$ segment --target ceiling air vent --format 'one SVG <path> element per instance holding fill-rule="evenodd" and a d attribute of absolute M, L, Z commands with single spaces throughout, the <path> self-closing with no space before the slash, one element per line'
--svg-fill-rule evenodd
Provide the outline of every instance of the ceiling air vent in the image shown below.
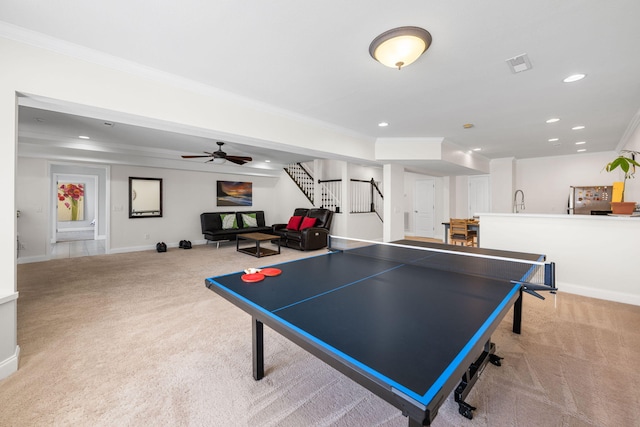
<path fill-rule="evenodd" d="M 510 69 L 513 74 L 528 70 L 532 68 L 530 61 L 527 54 L 522 54 L 506 60 L 506 62 Z"/>

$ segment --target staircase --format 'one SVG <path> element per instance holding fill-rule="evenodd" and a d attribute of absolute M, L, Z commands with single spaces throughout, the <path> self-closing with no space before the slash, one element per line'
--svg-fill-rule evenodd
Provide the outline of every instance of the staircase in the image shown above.
<path fill-rule="evenodd" d="M 348 207 L 350 213 L 376 213 L 380 220 L 383 221 L 383 196 L 376 182 L 372 179 L 369 181 L 351 179 L 351 199 Z M 318 180 L 321 196 L 320 207 L 332 210 L 337 213 L 340 212 L 342 204 L 342 179 L 334 179 L 332 180 Z M 284 169 L 311 203 L 314 204 L 314 197 L 316 188 L 314 178 L 305 166 L 300 163 L 288 164 Z"/>
<path fill-rule="evenodd" d="M 315 185 L 313 177 L 301 163 L 295 163 L 287 165 L 284 169 L 285 171 L 297 185 L 299 188 L 311 203 L 314 204 Z"/>

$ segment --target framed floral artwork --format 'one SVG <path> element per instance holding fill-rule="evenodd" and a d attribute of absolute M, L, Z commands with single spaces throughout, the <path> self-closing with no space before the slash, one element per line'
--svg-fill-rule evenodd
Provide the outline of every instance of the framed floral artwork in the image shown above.
<path fill-rule="evenodd" d="M 85 184 L 83 183 L 64 183 L 58 182 L 57 197 L 58 197 L 57 214 L 57 221 L 84 221 L 84 198 Z"/>

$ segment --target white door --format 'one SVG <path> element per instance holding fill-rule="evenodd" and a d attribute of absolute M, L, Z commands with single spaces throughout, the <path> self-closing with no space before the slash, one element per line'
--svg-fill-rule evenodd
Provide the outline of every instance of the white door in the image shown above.
<path fill-rule="evenodd" d="M 477 213 L 489 213 L 491 208 L 490 203 L 490 183 L 488 174 L 483 176 L 470 176 L 468 179 L 468 218 L 472 218 Z"/>
<path fill-rule="evenodd" d="M 435 179 L 422 179 L 415 182 L 414 199 L 414 228 L 416 236 L 427 237 L 433 238 L 435 231 L 434 221 L 435 213 Z"/>

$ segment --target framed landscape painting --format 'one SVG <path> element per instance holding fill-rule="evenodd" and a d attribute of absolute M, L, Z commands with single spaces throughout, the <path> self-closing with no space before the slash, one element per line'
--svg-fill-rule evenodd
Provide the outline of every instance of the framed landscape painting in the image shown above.
<path fill-rule="evenodd" d="M 221 181 L 217 181 L 217 206 L 252 206 L 252 182 L 247 182 Z"/>

